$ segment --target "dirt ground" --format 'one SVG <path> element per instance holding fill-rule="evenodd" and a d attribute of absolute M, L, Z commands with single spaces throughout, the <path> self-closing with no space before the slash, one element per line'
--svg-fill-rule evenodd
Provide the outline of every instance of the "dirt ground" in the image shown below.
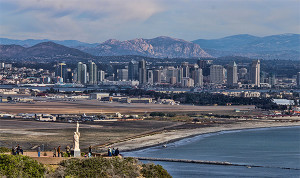
<path fill-rule="evenodd" d="M 50 150 L 61 145 L 63 149 L 68 145 L 72 146 L 73 136 L 76 129 L 76 123 L 70 123 L 44 122 L 19 120 L 14 119 L 10 120 L 4 119 L 0 119 L 0 146 L 11 147 L 20 144 L 24 150 L 31 150 L 32 147 L 44 144 L 46 150 Z M 86 149 L 90 145 L 99 145 L 110 142 L 119 140 L 137 135 L 159 130 L 162 130 L 166 127 L 174 127 L 179 124 L 175 122 L 157 121 L 124 121 L 122 122 L 112 122 L 90 123 L 81 123 L 79 131 L 81 132 L 80 143 L 81 149 Z"/>
<path fill-rule="evenodd" d="M 46 101 L 34 102 L 34 104 L 26 103 L 18 103 L 14 104 L 4 103 L 0 103 L 0 112 L 7 113 L 15 114 L 20 113 L 38 113 L 61 114 L 74 114 L 91 113 L 95 114 L 100 113 L 114 113 L 119 112 L 123 114 L 136 113 L 159 112 L 173 112 L 210 111 L 233 111 L 234 109 L 245 110 L 250 110 L 254 109 L 254 106 L 204 106 L 182 105 L 176 105 L 154 104 L 126 104 L 114 102 L 115 103 L 108 103 L 100 102 L 96 100 L 89 100 L 67 101 L 63 101 L 57 100 L 55 101 Z"/>

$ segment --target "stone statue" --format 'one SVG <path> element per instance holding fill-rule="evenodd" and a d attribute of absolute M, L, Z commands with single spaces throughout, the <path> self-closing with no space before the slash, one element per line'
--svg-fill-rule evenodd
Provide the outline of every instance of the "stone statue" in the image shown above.
<path fill-rule="evenodd" d="M 80 135 L 79 128 L 79 123 L 77 122 L 76 132 L 74 132 L 74 136 L 73 140 L 74 144 L 73 142 L 74 157 L 80 157 L 80 153 L 79 142 Z"/>

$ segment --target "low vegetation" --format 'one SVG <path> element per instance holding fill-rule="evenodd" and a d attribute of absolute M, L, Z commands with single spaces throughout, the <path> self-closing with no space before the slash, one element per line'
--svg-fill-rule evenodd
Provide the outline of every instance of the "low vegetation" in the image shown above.
<path fill-rule="evenodd" d="M 119 178 L 144 177 L 150 177 L 165 178 L 171 177 L 169 174 L 162 166 L 153 164 L 143 164 L 136 159 L 132 158 L 124 158 L 126 159 L 115 157 L 116 158 L 106 159 L 101 157 L 99 158 L 79 159 L 75 158 L 67 160 L 62 161 L 58 167 L 54 170 L 47 166 L 39 163 L 31 158 L 26 156 L 18 155 L 12 155 L 0 154 L 0 177 L 71 177 L 75 178 L 88 177 L 112 177 Z"/>
<path fill-rule="evenodd" d="M 9 148 L 5 147 L 0 147 L 0 153 L 6 153 L 11 151 Z"/>
<path fill-rule="evenodd" d="M 44 165 L 41 164 L 27 156 L 15 155 L 0 154 L 0 177 L 21 177 L 25 178 L 34 177 L 42 177 L 46 174 L 47 170 Z"/>

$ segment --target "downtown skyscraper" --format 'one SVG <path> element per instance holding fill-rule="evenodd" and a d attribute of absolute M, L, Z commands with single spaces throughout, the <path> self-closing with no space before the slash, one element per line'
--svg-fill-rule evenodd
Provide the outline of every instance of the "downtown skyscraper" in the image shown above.
<path fill-rule="evenodd" d="M 250 69 L 250 73 L 251 83 L 258 87 L 260 87 L 260 60 L 256 60 L 252 61 L 252 63 Z"/>
<path fill-rule="evenodd" d="M 227 85 L 232 87 L 233 86 L 237 86 L 238 79 L 237 70 L 237 66 L 235 62 L 234 61 L 230 63 L 227 69 Z"/>

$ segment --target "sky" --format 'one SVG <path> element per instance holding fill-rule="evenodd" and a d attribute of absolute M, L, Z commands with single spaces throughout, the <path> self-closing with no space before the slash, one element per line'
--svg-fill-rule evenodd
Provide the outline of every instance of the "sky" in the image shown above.
<path fill-rule="evenodd" d="M 265 36 L 286 33 L 300 33 L 300 0 L 0 0 L 0 37 L 4 38 L 19 39 L 77 40 L 92 43 L 98 43 L 103 42 L 109 39 L 128 40 L 136 38 L 154 38 L 160 36 L 168 36 L 183 39 L 190 41 L 198 39 L 214 39 L 237 34 L 249 34 L 259 36 Z"/>

